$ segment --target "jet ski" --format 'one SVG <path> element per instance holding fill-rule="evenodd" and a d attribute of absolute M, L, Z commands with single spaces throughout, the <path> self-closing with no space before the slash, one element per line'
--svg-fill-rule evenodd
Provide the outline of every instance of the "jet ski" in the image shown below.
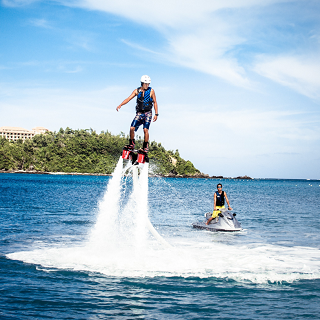
<path fill-rule="evenodd" d="M 210 225 L 206 225 L 207 220 L 212 216 L 212 213 L 210 212 L 205 213 L 205 220 L 201 222 L 196 222 L 192 223 L 193 228 L 196 228 L 210 231 L 215 232 L 221 231 L 222 232 L 234 232 L 243 230 L 241 227 L 241 225 L 236 218 L 236 213 L 233 213 L 233 212 L 226 209 L 224 210 L 222 209 L 215 219 L 214 217 L 214 219 L 208 224 Z"/>

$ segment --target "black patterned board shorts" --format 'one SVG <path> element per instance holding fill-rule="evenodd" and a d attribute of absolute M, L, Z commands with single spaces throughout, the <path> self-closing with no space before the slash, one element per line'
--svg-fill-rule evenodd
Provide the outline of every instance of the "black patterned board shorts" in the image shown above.
<path fill-rule="evenodd" d="M 141 124 L 142 125 L 143 123 L 143 129 L 149 129 L 151 123 L 152 117 L 152 111 L 149 111 L 144 113 L 138 112 L 137 113 L 131 124 L 131 127 L 135 127 L 135 131 L 137 131 Z"/>

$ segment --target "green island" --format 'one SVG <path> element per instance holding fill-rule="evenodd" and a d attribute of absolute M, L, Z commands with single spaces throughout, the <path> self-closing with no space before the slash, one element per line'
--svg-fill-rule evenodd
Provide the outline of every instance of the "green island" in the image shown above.
<path fill-rule="evenodd" d="M 128 137 L 123 133 L 118 135 L 114 135 L 107 131 L 103 131 L 99 134 L 95 131 L 91 129 L 85 129 L 73 130 L 67 127 L 66 129 L 61 129 L 57 132 L 49 132 L 35 136 L 31 139 L 23 142 L 22 140 L 10 141 L 4 138 L 0 138 L 0 170 L 3 172 L 21 171 L 33 173 L 56 172 L 86 174 L 111 174 L 113 171 L 122 153 L 122 147 L 128 143 Z M 149 146 L 149 154 L 151 171 L 156 175 L 186 177 L 210 177 L 203 174 L 188 160 L 182 159 L 178 151 L 167 150 L 159 143 L 152 141 Z M 136 141 L 137 148 L 142 147 L 143 140 L 139 137 Z"/>

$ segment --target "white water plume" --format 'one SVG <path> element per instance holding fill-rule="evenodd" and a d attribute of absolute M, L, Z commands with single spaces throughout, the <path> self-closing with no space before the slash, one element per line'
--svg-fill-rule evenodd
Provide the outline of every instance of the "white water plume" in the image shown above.
<path fill-rule="evenodd" d="M 90 242 L 95 243 L 98 245 L 105 243 L 110 237 L 114 237 L 116 236 L 114 228 L 119 210 L 120 190 L 122 173 L 123 169 L 123 160 L 121 156 L 112 176 L 112 178 L 109 182 L 106 192 L 103 199 L 99 205 L 99 214 L 95 225 L 91 232 Z"/>
<path fill-rule="evenodd" d="M 94 251 L 102 248 L 114 251 L 122 247 L 130 248 L 134 251 L 140 250 L 148 244 L 148 229 L 153 236 L 165 246 L 170 246 L 158 233 L 153 227 L 148 217 L 148 163 L 146 163 L 140 168 L 134 166 L 129 162 L 123 169 L 123 161 L 121 157 L 110 181 L 103 199 L 99 205 L 99 212 L 96 223 L 91 232 L 87 245 Z M 122 207 L 121 188 L 125 174 L 132 176 L 133 184 L 133 188 L 127 204 Z"/>

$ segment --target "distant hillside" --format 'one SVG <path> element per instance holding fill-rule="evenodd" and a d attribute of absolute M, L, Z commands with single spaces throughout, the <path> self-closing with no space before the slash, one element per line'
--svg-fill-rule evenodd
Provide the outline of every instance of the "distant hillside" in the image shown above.
<path fill-rule="evenodd" d="M 109 131 L 98 134 L 94 130 L 90 129 L 73 130 L 69 128 L 61 129 L 57 132 L 48 132 L 44 134 L 37 135 L 32 139 L 24 141 L 20 140 L 12 142 L 0 137 L 0 170 L 22 170 L 29 171 L 33 170 L 41 172 L 64 172 L 87 173 L 101 173 L 108 174 L 112 173 L 121 154 L 123 146 L 128 143 L 128 138 L 123 133 L 119 135 L 112 135 Z M 200 171 L 196 169 L 192 163 L 181 158 L 177 149 L 174 153 L 174 151 L 167 150 L 159 143 L 150 141 L 149 152 L 150 163 L 155 174 L 161 174 L 166 175 L 170 174 L 177 175 L 199 175 Z M 139 138 L 136 142 L 137 149 L 142 147 L 143 140 Z"/>

